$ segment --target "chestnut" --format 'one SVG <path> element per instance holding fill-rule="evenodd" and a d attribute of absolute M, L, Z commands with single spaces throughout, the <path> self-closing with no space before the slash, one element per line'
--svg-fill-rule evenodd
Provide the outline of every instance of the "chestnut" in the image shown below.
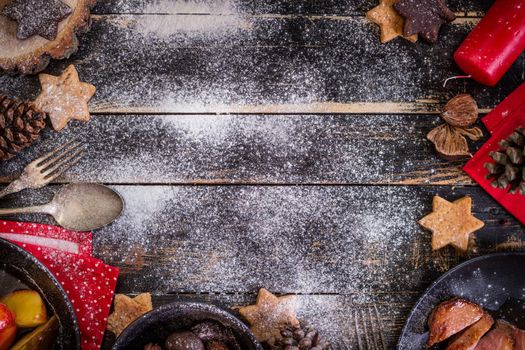
<path fill-rule="evenodd" d="M 164 345 L 166 350 L 205 350 L 204 344 L 196 335 L 191 332 L 187 331 L 176 331 L 169 336 L 166 340 Z"/>

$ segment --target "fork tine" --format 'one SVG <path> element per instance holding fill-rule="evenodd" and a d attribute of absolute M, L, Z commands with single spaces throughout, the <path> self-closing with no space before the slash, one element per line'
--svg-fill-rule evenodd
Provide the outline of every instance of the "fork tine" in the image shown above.
<path fill-rule="evenodd" d="M 60 153 L 54 155 L 49 160 L 49 158 L 39 164 L 38 167 L 44 170 L 52 166 L 58 161 L 64 157 L 82 146 L 82 144 L 78 142 L 75 142 L 64 148 L 60 151 Z"/>
<path fill-rule="evenodd" d="M 53 150 L 46 154 L 36 159 L 31 163 L 33 164 L 38 165 L 46 160 L 70 144 L 76 141 L 77 140 L 73 139 L 57 147 Z"/>
<path fill-rule="evenodd" d="M 55 163 L 53 166 L 42 172 L 42 174 L 47 181 L 51 177 L 52 179 L 48 181 L 50 181 L 60 175 L 83 158 L 85 151 L 84 149 L 80 149 Z"/>
<path fill-rule="evenodd" d="M 74 165 L 79 162 L 82 158 L 82 156 L 80 156 L 73 160 L 62 168 L 51 174 L 46 176 L 45 178 L 45 182 L 48 183 L 55 180 L 57 178 Z"/>

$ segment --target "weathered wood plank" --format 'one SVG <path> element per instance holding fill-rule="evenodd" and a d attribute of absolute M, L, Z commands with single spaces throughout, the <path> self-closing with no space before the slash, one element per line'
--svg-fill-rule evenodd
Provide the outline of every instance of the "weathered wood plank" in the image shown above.
<path fill-rule="evenodd" d="M 437 116 L 427 115 L 209 115 L 156 115 L 130 116 L 98 115 L 89 123 L 74 123 L 61 133 L 47 132 L 41 142 L 0 167 L 0 182 L 7 182 L 22 170 L 27 163 L 69 139 L 76 138 L 86 144 L 87 157 L 67 173 L 60 181 L 79 181 L 121 184 L 232 184 L 337 184 L 402 184 L 406 185 L 451 184 L 456 185 L 471 184 L 471 179 L 461 171 L 462 162 L 444 162 L 435 153 L 432 144 L 424 138 L 427 133 L 441 122 Z"/>
<path fill-rule="evenodd" d="M 175 14 L 179 13 L 192 14 L 269 14 L 324 15 L 362 15 L 369 9 L 377 4 L 377 0 L 326 0 L 322 1 L 308 0 L 297 1 L 279 0 L 192 0 L 188 1 L 174 0 L 143 0 L 137 1 L 121 0 L 117 1 L 111 0 L 99 0 L 93 12 L 100 14 L 136 14 L 140 13 L 155 14 Z M 452 0 L 447 3 L 453 11 L 463 14 L 477 13 L 486 11 L 493 4 L 491 0 L 474 1 L 466 0 Z"/>
<path fill-rule="evenodd" d="M 433 194 L 439 194 L 451 200 L 469 194 L 474 198 L 474 214 L 487 223 L 476 235 L 476 249 L 480 254 L 495 250 L 499 244 L 525 240 L 525 229 L 478 187 L 456 188 L 446 187 L 320 186 L 115 186 L 126 201 L 125 213 L 117 222 L 95 233 L 94 248 L 96 256 L 122 269 L 117 289 L 126 294 L 146 290 L 159 294 L 174 293 L 237 293 L 252 292 L 262 286 L 281 293 L 322 294 L 351 294 L 417 292 L 442 273 L 464 259 L 448 249 L 433 254 L 430 250 L 430 234 L 419 227 L 416 221 L 430 210 Z M 3 201 L 3 206 L 27 205 L 45 202 L 58 187 L 52 186 L 38 191 L 28 191 Z M 33 215 L 23 219 L 36 219 Z"/>
<path fill-rule="evenodd" d="M 359 349 L 380 350 L 393 349 L 396 343 L 405 318 L 416 299 L 419 295 L 409 293 L 397 294 L 391 293 L 389 294 L 372 294 L 367 296 L 319 295 L 298 295 L 298 315 L 300 319 L 307 321 L 316 326 L 322 334 L 331 340 L 336 350 Z M 177 301 L 192 301 L 212 303 L 228 310 L 238 315 L 236 311 L 236 307 L 254 303 L 256 295 L 255 293 L 237 294 L 191 294 L 153 295 L 154 307 Z M 110 349 L 113 337 L 108 332 L 104 349 Z"/>
<path fill-rule="evenodd" d="M 463 19 L 443 29 L 440 41 L 435 46 L 422 43 L 413 44 L 401 39 L 387 45 L 379 44 L 377 28 L 363 18 L 334 16 L 330 17 L 249 16 L 141 15 L 110 15 L 95 17 L 92 31 L 82 37 L 81 50 L 69 60 L 53 63 L 47 71 L 57 74 L 69 63 L 78 65 L 81 77 L 97 86 L 98 91 L 91 105 L 93 112 L 100 113 L 375 113 L 421 113 L 438 111 L 440 103 L 455 93 L 467 91 L 474 95 L 485 110 L 492 107 L 523 81 L 525 61 L 523 55 L 496 88 L 485 88 L 473 82 L 452 82 L 446 89 L 441 86 L 446 78 L 460 73 L 451 60 L 453 51 L 472 27 L 474 20 Z M 1 75 L 0 89 L 22 97 L 34 97 L 39 90 L 36 77 L 16 77 Z"/>

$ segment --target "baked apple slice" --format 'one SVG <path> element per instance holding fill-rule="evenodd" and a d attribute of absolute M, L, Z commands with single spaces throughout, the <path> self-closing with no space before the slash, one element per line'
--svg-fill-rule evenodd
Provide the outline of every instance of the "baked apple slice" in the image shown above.
<path fill-rule="evenodd" d="M 496 327 L 481 339 L 478 344 L 475 348 L 475 350 L 512 350 L 516 348 L 514 348 L 515 342 L 513 337 L 513 333 L 515 328 L 509 324 L 505 322 L 498 321 Z"/>
<path fill-rule="evenodd" d="M 56 316 L 52 316 L 46 323 L 40 326 L 31 332 L 27 334 L 12 346 L 9 350 L 48 350 L 52 349 L 56 342 L 58 335 L 59 327 L 59 323 Z"/>
<path fill-rule="evenodd" d="M 484 313 L 484 315 L 476 322 L 461 332 L 454 336 L 451 340 L 449 344 L 446 348 L 446 350 L 471 350 L 475 349 L 480 340 L 490 329 L 494 323 L 493 319 L 488 313 Z"/>
<path fill-rule="evenodd" d="M 20 328 L 31 328 L 39 326 L 47 322 L 47 315 L 45 303 L 39 293 L 33 290 L 17 290 L 3 297 L 0 301 L 8 306 L 11 311 L 15 314 L 15 318 L 16 326 Z"/>
<path fill-rule="evenodd" d="M 429 332 L 428 347 L 432 346 L 458 333 L 479 320 L 483 316 L 485 312 L 480 306 L 465 299 L 459 298 L 453 298 L 442 303 L 434 309 L 428 320 Z"/>
<path fill-rule="evenodd" d="M 515 345 L 514 349 L 517 350 L 525 350 L 525 331 L 518 328 L 516 328 L 513 332 L 513 336 L 515 341 Z"/>

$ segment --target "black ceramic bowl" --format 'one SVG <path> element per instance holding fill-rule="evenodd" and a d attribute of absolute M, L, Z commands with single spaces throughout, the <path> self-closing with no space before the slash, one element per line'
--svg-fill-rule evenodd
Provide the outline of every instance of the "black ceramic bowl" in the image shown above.
<path fill-rule="evenodd" d="M 34 257 L 30 254 L 17 246 L 0 238 L 0 296 L 17 289 L 24 285 L 34 290 L 38 291 L 45 300 L 50 310 L 58 319 L 60 326 L 59 335 L 54 350 L 69 350 L 80 349 L 80 332 L 74 312 L 73 308 L 65 292 L 50 271 Z"/>
<path fill-rule="evenodd" d="M 262 348 L 246 325 L 231 314 L 215 306 L 201 303 L 181 303 L 177 302 L 162 306 L 144 315 L 136 320 L 129 326 L 125 329 L 117 339 L 112 349 L 115 350 L 143 350 L 143 346 L 151 342 L 162 343 L 173 332 L 180 329 L 186 329 L 200 322 L 207 321 L 215 321 L 230 329 L 235 336 L 239 344 L 243 350 L 262 350 Z"/>

